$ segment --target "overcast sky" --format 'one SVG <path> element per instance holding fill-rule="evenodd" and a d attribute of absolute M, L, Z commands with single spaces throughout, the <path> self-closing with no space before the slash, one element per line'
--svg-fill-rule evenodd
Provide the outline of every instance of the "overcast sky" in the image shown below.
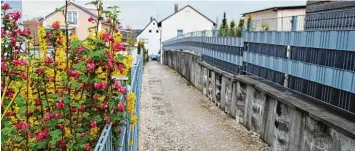
<path fill-rule="evenodd" d="M 149 1 L 145 0 L 139 1 L 124 1 L 104 0 L 104 4 L 107 6 L 118 5 L 121 10 L 120 16 L 120 20 L 124 27 L 130 26 L 135 29 L 141 29 L 145 27 L 148 23 L 151 16 L 155 18 L 159 21 L 163 19 L 173 13 L 174 9 L 174 4 L 179 4 L 179 9 L 187 5 L 190 5 L 214 21 L 218 18 L 220 23 L 224 12 L 226 12 L 228 21 L 229 23 L 231 19 L 235 20 L 239 19 L 241 13 L 277 6 L 305 5 L 306 0 L 290 1 L 250 1 L 252 0 L 244 1 L 174 1 Z M 65 0 L 23 0 L 23 11 L 25 19 L 37 16 L 43 17 L 55 10 L 55 8 L 58 8 L 64 5 Z M 81 0 L 75 0 L 74 2 L 80 5 L 84 6 L 89 1 Z"/>

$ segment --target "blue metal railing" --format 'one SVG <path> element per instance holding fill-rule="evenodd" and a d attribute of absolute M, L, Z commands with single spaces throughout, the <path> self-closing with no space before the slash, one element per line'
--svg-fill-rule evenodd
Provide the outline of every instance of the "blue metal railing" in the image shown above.
<path fill-rule="evenodd" d="M 138 150 L 138 146 L 139 142 L 138 137 L 139 133 L 140 119 L 140 100 L 141 94 L 142 78 L 143 58 L 142 54 L 141 54 L 137 56 L 137 63 L 131 67 L 131 86 L 127 86 L 127 90 L 132 92 L 135 93 L 136 97 L 135 104 L 135 112 L 138 118 L 138 119 L 134 128 L 132 126 L 128 121 L 124 121 L 125 125 L 125 126 L 121 128 L 120 141 L 120 145 L 122 146 L 118 147 L 114 146 L 113 142 L 112 127 L 112 123 L 108 124 L 106 124 L 103 130 L 95 147 L 94 151 L 134 151 Z M 130 142 L 133 138 L 133 143 L 130 144 Z M 122 102 L 123 100 L 123 96 L 120 98 Z M 134 129 L 132 132 L 132 128 Z M 127 116 L 128 118 L 128 113 Z"/>

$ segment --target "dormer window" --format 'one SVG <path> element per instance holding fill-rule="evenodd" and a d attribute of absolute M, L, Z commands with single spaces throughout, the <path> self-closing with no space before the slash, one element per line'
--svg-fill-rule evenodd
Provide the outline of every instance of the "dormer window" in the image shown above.
<path fill-rule="evenodd" d="M 67 16 L 69 23 L 69 24 L 74 25 L 78 25 L 78 15 L 77 11 L 69 11 L 67 12 Z"/>

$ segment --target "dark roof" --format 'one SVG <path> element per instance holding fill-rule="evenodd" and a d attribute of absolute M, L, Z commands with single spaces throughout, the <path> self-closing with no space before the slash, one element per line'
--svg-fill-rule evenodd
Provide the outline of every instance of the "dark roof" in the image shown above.
<path fill-rule="evenodd" d="M 272 7 L 264 9 L 254 11 L 248 12 L 242 14 L 240 14 L 244 16 L 246 14 L 254 13 L 264 11 L 271 10 L 275 11 L 281 9 L 281 10 L 284 9 L 295 9 L 302 8 L 306 8 L 306 5 L 297 5 L 295 6 L 286 6 Z"/>
<path fill-rule="evenodd" d="M 154 18 L 142 29 L 144 30 L 142 30 L 138 33 L 136 37 L 137 37 L 150 25 L 153 21 L 157 22 L 158 25 L 158 23 Z"/>
<path fill-rule="evenodd" d="M 120 31 L 122 35 L 122 39 L 126 40 L 126 38 L 127 40 L 130 32 L 128 31 L 131 29 L 123 29 Z M 133 35 L 135 39 L 138 35 L 139 34 L 144 30 L 138 29 L 133 29 L 132 32 L 133 30 Z"/>
<path fill-rule="evenodd" d="M 191 8 L 202 16 L 209 20 L 209 21 L 213 23 L 214 26 L 217 24 L 206 16 L 204 15 L 200 12 L 191 6 L 190 5 L 186 5 L 186 6 L 177 11 L 177 12 L 170 15 L 159 22 L 158 21 L 158 26 L 161 27 L 161 23 L 165 20 L 180 12 L 182 10 L 188 7 L 190 7 Z"/>
<path fill-rule="evenodd" d="M 79 5 L 72 2 L 71 1 L 68 5 L 68 6 L 72 4 L 74 6 L 82 10 L 95 18 L 97 18 L 97 14 L 92 13 L 91 11 L 84 7 Z M 55 14 L 56 13 L 58 12 L 56 11 L 55 11 L 51 13 L 44 17 L 45 18 L 40 19 L 40 21 L 42 21 L 47 18 Z M 60 8 L 60 9 L 64 9 L 65 5 Z"/>

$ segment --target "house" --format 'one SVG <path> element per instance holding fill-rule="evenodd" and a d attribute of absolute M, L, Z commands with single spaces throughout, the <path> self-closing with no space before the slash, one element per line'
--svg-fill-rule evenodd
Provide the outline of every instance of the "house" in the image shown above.
<path fill-rule="evenodd" d="M 274 7 L 248 12 L 241 14 L 245 19 L 245 23 L 244 24 L 249 26 L 250 30 L 259 31 L 263 30 L 282 31 L 290 31 L 292 28 L 291 23 L 292 19 L 294 19 L 292 16 L 306 15 L 305 14 L 306 5 L 301 5 L 299 6 L 288 6 Z M 303 23 L 304 17 L 305 16 L 300 16 L 297 21 L 299 23 Z M 252 23 L 247 23 L 248 18 L 251 18 Z M 299 29 L 297 30 L 302 30 L 304 25 L 300 25 Z"/>
<path fill-rule="evenodd" d="M 166 41 L 167 40 L 178 36 L 182 36 L 183 34 L 196 31 L 211 30 L 215 27 L 216 23 L 198 11 L 194 8 L 192 6 L 188 5 L 184 7 L 179 10 L 177 4 L 175 4 L 174 11 L 175 12 L 162 20 L 157 24 L 160 29 L 161 36 L 160 49 L 162 49 L 162 42 Z M 162 59 L 163 61 L 162 54 L 164 53 L 161 53 L 161 61 Z"/>
<path fill-rule="evenodd" d="M 30 29 L 31 33 L 31 36 L 34 41 L 34 44 L 35 46 L 38 45 L 38 34 L 37 36 L 38 31 L 38 27 L 41 26 L 41 22 L 34 20 L 29 20 L 27 21 L 23 21 L 23 24 L 28 25 L 26 26 Z"/>
<path fill-rule="evenodd" d="M 89 22 L 87 18 L 92 17 L 95 19 L 99 18 L 97 17 L 97 11 L 93 9 L 89 9 L 76 4 L 72 2 L 70 2 L 68 6 L 68 10 L 67 17 L 68 21 L 72 23 L 68 27 L 70 31 L 70 32 L 78 36 L 80 40 L 84 40 L 88 35 L 89 34 L 88 29 L 91 27 L 93 27 L 97 25 L 94 23 Z M 41 18 L 42 25 L 46 27 L 46 29 L 50 29 L 53 22 L 58 21 L 60 22 L 62 30 L 63 29 L 65 28 L 64 20 L 66 20 L 61 12 L 54 11 L 46 16 L 42 19 Z M 105 23 L 100 23 L 99 25 L 99 29 L 103 29 L 104 30 L 109 29 L 109 25 Z M 64 6 L 59 9 L 63 9 L 66 7 Z"/>
<path fill-rule="evenodd" d="M 156 55 L 158 55 L 160 50 L 160 30 L 158 26 L 158 22 L 154 19 L 151 17 L 150 21 L 140 33 L 138 34 L 137 38 L 137 42 L 139 41 L 143 41 L 144 43 L 145 48 L 147 49 L 148 53 L 149 56 Z"/>

